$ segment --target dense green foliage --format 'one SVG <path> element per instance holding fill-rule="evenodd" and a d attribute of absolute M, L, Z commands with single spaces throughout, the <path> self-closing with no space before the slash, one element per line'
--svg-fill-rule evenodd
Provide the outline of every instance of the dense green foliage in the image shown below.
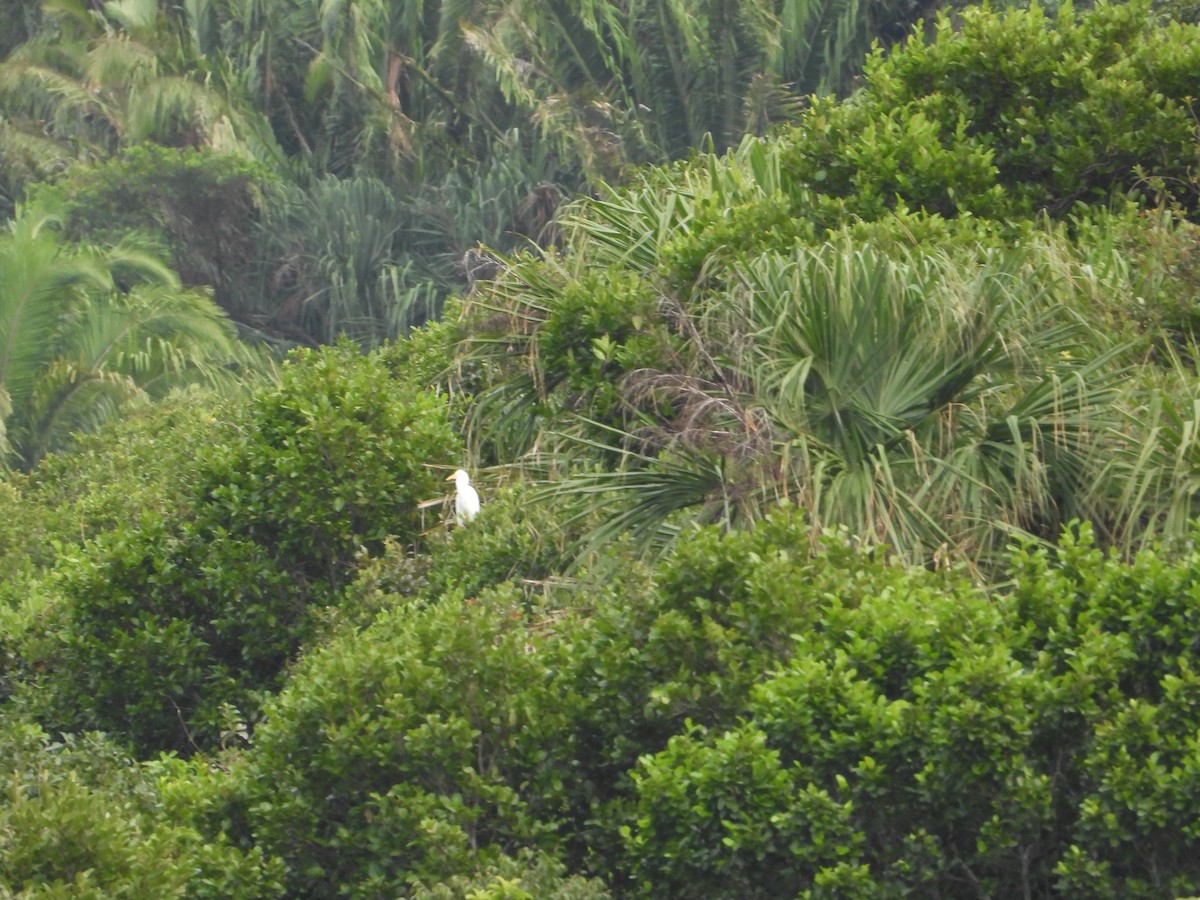
<path fill-rule="evenodd" d="M 170 532 L 163 523 L 147 519 L 136 531 L 120 529 L 78 556 L 64 554 L 59 561 L 62 596 L 70 607 L 48 680 L 62 697 L 66 726 L 81 723 L 110 730 L 120 727 L 139 749 L 167 747 L 184 751 L 219 743 L 225 730 L 235 728 L 243 712 L 255 712 L 254 688 L 271 685 L 306 631 L 304 613 L 308 592 L 286 576 L 263 548 L 222 533 L 206 533 L 197 527 Z"/>
<path fill-rule="evenodd" d="M 236 369 L 254 369 L 256 360 L 250 349 L 236 341 L 231 324 L 207 296 L 182 288 L 175 273 L 152 251 L 127 234 L 108 248 L 67 243 L 57 231 L 55 216 L 37 208 L 22 212 L 0 236 L 0 385 L 0 467 L 15 463 L 28 468 L 49 451 L 67 446 L 74 432 L 85 430 L 116 415 L 123 404 L 165 395 L 170 389 L 192 382 L 230 386 Z"/>
<path fill-rule="evenodd" d="M 805 94 L 846 92 L 874 40 L 895 43 L 921 12 L 912 0 L 812 3 L 801 0 L 654 0 L 648 3 L 468 2 L 267 0 L 249 6 L 220 0 L 143 2 L 26 4 L 19 9 L 0 8 L 8 27 L 0 43 L 0 214 L 7 214 L 41 182 L 52 181 L 74 198 L 73 212 L 80 226 L 118 227 L 135 218 L 162 230 L 188 285 L 202 277 L 234 320 L 286 341 L 327 343 L 343 332 L 370 346 L 437 313 L 448 291 L 463 284 L 462 254 L 481 242 L 500 250 L 554 240 L 553 215 L 563 199 L 616 177 L 629 165 L 678 158 L 711 140 L 718 149 L 797 117 Z M 111 201 L 124 195 L 125 207 L 110 219 Z"/>
<path fill-rule="evenodd" d="M 208 792 L 212 774 L 168 760 L 141 770 L 101 735 L 91 734 L 56 742 L 35 728 L 10 724 L 0 742 L 0 767 L 3 771 L 6 802 L 0 816 L 0 886 L 10 896 L 48 898 L 154 897 L 171 898 L 265 898 L 282 896 L 279 861 L 266 859 L 258 849 L 243 853 L 224 838 L 207 833 L 200 823 L 215 798 Z"/>
<path fill-rule="evenodd" d="M 1103 5 L 1077 20 L 1072 6 L 1063 5 L 1055 21 L 1037 7 L 1000 17 L 982 10 L 967 10 L 956 25 L 943 16 L 933 38 L 912 37 L 899 54 L 873 54 L 864 76 L 866 86 L 855 102 L 817 101 L 806 116 L 783 165 L 794 186 L 813 190 L 818 206 L 871 219 L 899 205 L 949 216 L 963 213 L 1004 220 L 1042 210 L 1059 217 L 1079 202 L 1105 202 L 1119 191 L 1135 189 L 1156 200 L 1177 200 L 1194 211 L 1198 194 L 1192 175 L 1197 160 L 1194 85 L 1200 66 L 1200 32 L 1195 25 L 1153 26 L 1142 4 Z"/>
<path fill-rule="evenodd" d="M 739 526 L 785 497 L 809 510 L 815 533 L 837 524 L 876 538 L 910 561 L 963 560 L 987 568 L 1014 532 L 1050 540 L 1075 516 L 1095 521 L 1103 540 L 1129 549 L 1158 535 L 1180 535 L 1195 505 L 1185 470 L 1195 450 L 1189 348 L 1195 299 L 1196 124 L 1187 91 L 1200 71 L 1200 33 L 1191 25 L 1156 26 L 1143 4 L 1047 15 L 1037 8 L 1002 14 L 977 9 L 868 62 L 864 88 L 848 101 L 816 100 L 795 129 L 767 142 L 748 139 L 734 152 L 642 174 L 631 186 L 573 206 L 562 219 L 567 255 L 520 255 L 461 307 L 472 362 L 488 374 L 483 385 L 472 384 L 477 452 L 505 459 L 539 450 L 565 478 L 557 490 L 609 512 L 582 549 L 628 532 L 653 554 L 672 544 L 683 520 Z M 1176 360 L 1174 372 L 1146 363 Z"/>
<path fill-rule="evenodd" d="M 385 534 L 411 541 L 420 525 L 417 502 L 436 492 L 436 475 L 426 466 L 452 463 L 456 441 L 439 400 L 396 378 L 381 355 L 367 357 L 348 347 L 297 354 L 285 365 L 280 384 L 263 388 L 220 423 L 208 416 L 208 446 L 191 458 L 191 476 L 159 487 L 182 492 L 182 510 L 137 509 L 79 548 L 59 547 L 51 577 L 59 601 L 49 612 L 61 621 L 49 646 L 35 647 L 43 673 L 30 697 L 58 727 L 86 726 L 120 731 L 145 755 L 168 747 L 185 753 L 219 745 L 257 714 L 263 691 L 277 687 L 286 664 L 319 623 L 310 607 L 333 605 L 358 553 L 381 549 Z"/>
<path fill-rule="evenodd" d="M 1067 535 L 1059 549 L 1014 551 L 1007 593 L 981 591 L 959 574 L 904 569 L 839 537 L 810 557 L 802 515 L 780 513 L 748 533 L 694 535 L 662 571 L 579 588 L 596 604 L 584 614 L 554 605 L 529 606 L 509 589 L 430 605 L 400 598 L 368 628 L 348 630 L 306 658 L 256 731 L 252 748 L 226 758 L 229 775 L 210 774 L 208 822 L 225 822 L 286 867 L 289 896 L 424 896 L 422 886 L 466 875 L 572 896 L 599 896 L 599 886 L 562 880 L 562 866 L 603 876 L 620 895 L 642 896 L 967 895 L 980 889 L 996 896 L 1104 895 L 1147 898 L 1186 893 L 1200 876 L 1190 852 L 1197 789 L 1187 761 L 1197 753 L 1193 665 L 1200 559 L 1142 552 L 1131 565 L 1096 550 L 1089 529 Z M 166 784 L 175 792 L 198 776 L 178 767 Z"/>
<path fill-rule="evenodd" d="M 279 385 L 263 389 L 251 402 L 250 421 L 229 442 L 206 455 L 204 483 L 206 517 L 218 527 L 262 545 L 305 577 L 336 586 L 345 580 L 356 552 L 378 550 L 385 535 L 415 536 L 421 522 L 417 502 L 437 493 L 437 467 L 444 467 L 456 457 L 456 441 L 447 418 L 444 401 L 393 371 L 384 353 L 363 356 L 347 344 L 318 351 L 295 351 L 286 363 Z"/>
<path fill-rule="evenodd" d="M 292 690 L 268 710 L 269 724 L 259 731 L 252 765 L 243 773 L 254 833 L 265 847 L 289 860 L 296 895 L 333 896 L 346 889 L 356 896 L 395 895 L 414 877 L 435 881 L 494 860 L 503 847 L 538 846 L 553 841 L 553 786 L 569 764 L 569 745 L 556 745 L 557 719 L 545 703 L 547 674 L 563 662 L 529 648 L 524 617 L 509 604 L 497 599 L 462 608 L 450 603 L 423 610 L 396 608 L 359 635 L 336 641 L 296 673 Z M 326 733 L 338 738 L 315 756 L 312 751 Z"/>
<path fill-rule="evenodd" d="M 1196 749 L 1188 643 L 1197 613 L 1195 556 L 1172 562 L 1146 552 L 1130 567 L 1095 550 L 1086 532 L 1055 553 L 1021 552 L 1012 562 L 1013 593 L 986 595 L 959 578 L 897 568 L 837 541 L 813 560 L 794 554 L 803 523 L 780 515 L 747 536 L 700 536 L 652 583 L 623 582 L 585 619 L 559 615 L 549 632 L 539 623 L 546 609 L 523 616 L 503 592 L 468 606 L 405 607 L 314 655 L 273 709 L 245 775 L 251 827 L 275 852 L 296 853 L 296 891 L 305 896 L 394 893 L 410 878 L 472 865 L 449 849 L 489 861 L 503 846 L 554 848 L 608 875 L 623 892 L 648 896 L 787 896 L 833 889 L 877 897 L 918 893 L 1047 896 L 1053 891 L 1152 897 L 1187 891 L 1199 875 L 1189 857 L 1196 789 L 1185 762 Z"/>
<path fill-rule="evenodd" d="M 164 246 L 184 285 L 211 287 L 215 300 L 240 324 L 248 327 L 269 317 L 251 298 L 257 285 L 240 283 L 255 276 L 255 228 L 261 201 L 255 195 L 268 177 L 264 169 L 236 156 L 198 149 L 178 150 L 140 143 L 103 163 L 89 167 L 77 167 L 52 184 L 39 185 L 32 193 L 61 212 L 66 232 L 72 239 L 100 243 L 117 241 L 132 232 L 150 235 Z"/>
<path fill-rule="evenodd" d="M 1200 895 L 1200 553 L 1196 548 L 1200 461 L 1198 148 L 1192 89 L 1200 80 L 1200 34 L 1186 3 L 958 11 L 894 44 L 921 9 L 890 2 L 316 3 L 307 0 L 54 3 L 34 15 L 0 0 L 0 53 L 0 440 L 0 895 L 22 897 L 694 898 L 1157 898 Z M 467 467 L 484 507 L 460 526 L 446 473 Z M 310 343 L 276 366 L 236 336 L 276 347 Z M 860 89 L 799 103 L 797 91 Z M 685 162 L 631 170 L 708 145 Z M 872 35 L 882 41 L 853 82 Z"/>

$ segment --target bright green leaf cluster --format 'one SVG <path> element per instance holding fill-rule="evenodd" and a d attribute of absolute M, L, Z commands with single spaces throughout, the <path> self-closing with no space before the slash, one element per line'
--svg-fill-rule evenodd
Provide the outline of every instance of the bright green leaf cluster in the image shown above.
<path fill-rule="evenodd" d="M 204 492 L 207 516 L 221 527 L 271 549 L 277 558 L 306 577 L 337 586 L 345 581 L 355 554 L 362 548 L 378 550 L 387 535 L 415 536 L 422 522 L 418 502 L 440 495 L 443 468 L 455 461 L 457 441 L 448 421 L 444 401 L 399 379 L 378 355 L 364 355 L 348 343 L 315 351 L 297 350 L 284 367 L 279 386 L 263 390 L 253 399 L 248 426 L 234 439 L 206 455 Z"/>
<path fill-rule="evenodd" d="M 106 500 L 96 513 L 108 517 L 111 505 L 126 513 L 92 542 L 60 545 L 51 579 L 30 582 L 57 598 L 29 610 L 14 640 L 17 674 L 30 665 L 46 672 L 29 680 L 27 695 L 44 720 L 59 728 L 96 727 L 125 736 L 143 756 L 170 749 L 187 754 L 222 745 L 255 720 L 264 692 L 278 688 L 287 663 L 317 628 L 312 609 L 336 604 L 360 554 L 380 550 L 389 534 L 411 542 L 422 527 L 419 501 L 442 494 L 439 473 L 455 459 L 457 442 L 441 399 L 398 378 L 382 358 L 344 346 L 295 355 L 285 368 L 279 385 L 266 387 L 236 409 L 188 420 L 172 438 L 197 443 L 158 450 L 186 471 L 154 475 L 151 499 L 129 484 L 125 501 Z M 55 618 L 49 645 L 34 617 L 41 611 Z M 92 515 L 85 503 L 63 510 L 67 515 Z M 175 504 L 162 500 L 172 489 L 180 493 Z"/>
<path fill-rule="evenodd" d="M 1156 26 L 1145 3 L 1103 4 L 1079 16 L 1068 3 L 1053 19 L 1039 7 L 1004 12 L 964 9 L 959 22 L 944 14 L 931 39 L 916 31 L 902 49 L 887 55 L 877 52 L 867 65 L 864 90 L 850 101 L 818 100 L 792 135 L 784 168 L 795 184 L 815 192 L 818 214 L 831 222 L 846 214 L 875 220 L 887 210 L 909 208 L 948 216 L 966 214 L 996 218 L 1021 218 L 1043 211 L 1062 217 L 1078 203 L 1102 203 L 1121 191 L 1133 191 L 1195 209 L 1196 120 L 1192 104 L 1200 61 L 1200 31 L 1193 25 Z"/>
<path fill-rule="evenodd" d="M 1074 891 L 1148 899 L 1183 890 L 1200 874 L 1193 859 L 1197 680 L 1189 659 L 1200 559 L 1147 551 L 1131 567 L 1094 549 L 1086 528 L 1056 551 L 1014 550 L 1010 590 L 985 592 L 955 573 L 900 568 L 844 539 L 828 539 L 815 558 L 795 550 L 807 532 L 797 515 L 779 513 L 744 534 L 696 533 L 657 578 L 631 570 L 603 585 L 581 582 L 573 609 L 531 606 L 512 589 L 426 605 L 403 601 L 363 631 L 347 631 L 307 658 L 234 770 L 230 808 L 262 849 L 286 860 L 292 889 L 304 896 L 389 893 L 474 877 L 475 890 L 529 891 L 532 859 L 559 859 L 569 872 L 599 876 L 623 896 L 819 897 L 834 890 L 864 896 L 955 894 L 966 869 L 986 893 Z"/>

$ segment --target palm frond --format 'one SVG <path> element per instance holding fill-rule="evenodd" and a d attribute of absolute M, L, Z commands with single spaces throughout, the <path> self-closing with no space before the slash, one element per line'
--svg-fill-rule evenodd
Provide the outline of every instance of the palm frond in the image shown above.
<path fill-rule="evenodd" d="M 1191 524 L 1200 512 L 1200 397 L 1193 373 L 1187 372 L 1176 358 L 1169 387 L 1152 390 L 1148 396 L 1123 396 L 1113 405 L 1121 418 L 1109 427 L 1112 440 L 1089 498 L 1093 521 L 1108 531 L 1110 541 L 1130 553 L 1160 539 L 1179 539 L 1190 534 Z"/>
<path fill-rule="evenodd" d="M 626 535 L 645 557 L 660 555 L 672 545 L 679 532 L 679 523 L 671 521 L 676 512 L 693 511 L 688 521 L 730 523 L 736 516 L 726 503 L 714 502 L 714 497 L 725 498 L 721 489 L 724 484 L 720 460 L 696 454 L 654 456 L 630 450 L 619 444 L 591 438 L 564 435 L 566 446 L 595 451 L 624 458 L 626 464 L 615 470 L 580 470 L 559 481 L 548 484 L 535 497 L 540 500 L 557 502 L 577 510 L 564 524 L 564 528 L 598 518 L 600 523 L 585 534 L 577 548 L 577 558 L 584 559 L 599 547 Z M 599 433 L 609 433 L 617 442 L 623 438 L 622 433 L 598 423 L 591 423 Z"/>
<path fill-rule="evenodd" d="M 52 449 L 64 445 L 72 432 L 87 429 L 113 416 L 124 402 L 161 396 L 176 385 L 199 382 L 231 389 L 237 379 L 260 367 L 259 355 L 239 342 L 231 322 L 205 294 L 180 290 L 178 275 L 132 238 L 107 250 L 63 243 L 50 214 L 34 210 L 20 214 L 0 237 L 0 389 L 11 412 L 6 417 L 7 442 L 28 467 Z"/>
<path fill-rule="evenodd" d="M 95 255 L 65 252 L 55 231 L 52 216 L 31 211 L 10 221 L 7 233 L 0 234 L 0 380 L 14 406 L 19 407 L 27 401 L 47 350 L 54 346 L 55 331 L 77 297 L 76 290 L 107 290 L 112 284 L 109 271 Z"/>

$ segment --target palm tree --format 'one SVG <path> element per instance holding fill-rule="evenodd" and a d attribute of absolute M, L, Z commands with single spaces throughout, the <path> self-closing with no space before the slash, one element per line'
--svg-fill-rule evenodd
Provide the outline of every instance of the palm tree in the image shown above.
<path fill-rule="evenodd" d="M 162 396 L 174 386 L 199 381 L 228 388 L 256 367 L 258 356 L 238 341 L 232 325 L 205 295 L 181 289 L 177 276 L 155 256 L 129 240 L 107 249 L 63 243 L 52 214 L 25 209 L 0 236 L 0 399 L 6 411 L 6 438 L 12 458 L 22 467 L 30 467 L 48 452 L 64 446 L 73 432 L 92 428 L 116 414 L 123 404 Z"/>
<path fill-rule="evenodd" d="M 472 372 L 487 372 L 484 387 L 475 398 L 471 431 L 478 443 L 494 446 L 505 459 L 525 452 L 536 443 L 547 450 L 547 437 L 535 427 L 549 415 L 557 429 L 563 425 L 549 412 L 565 402 L 558 395 L 569 378 L 572 361 L 547 353 L 543 345 L 548 320 L 563 317 L 564 297 L 575 286 L 585 286 L 582 295 L 613 296 L 624 292 L 620 285 L 633 279 L 643 281 L 652 294 L 659 294 L 659 322 L 646 315 L 639 327 L 631 318 L 640 312 L 618 301 L 619 311 L 636 330 L 666 329 L 689 341 L 694 356 L 700 345 L 700 333 L 688 330 L 687 295 L 699 287 L 675 278 L 673 257 L 692 235 L 706 230 L 729 211 L 774 203 L 782 193 L 781 144 L 748 137 L 724 158 L 708 156 L 693 164 L 640 171 L 631 186 L 567 206 L 560 217 L 566 253 L 521 254 L 507 261 L 503 276 L 467 299 L 459 314 L 471 324 L 464 348 Z M 690 370 L 711 364 L 704 358 L 688 362 L 687 354 L 660 359 L 657 367 Z M 710 281 L 721 264 L 720 253 L 698 264 Z M 566 402 L 577 413 L 590 414 L 591 397 L 575 397 Z M 592 338 L 612 338 L 613 323 L 606 323 Z M 581 346 L 575 349 L 584 354 L 602 353 L 601 348 Z M 601 320 L 590 309 L 575 317 Z M 614 376 L 611 365 L 605 374 L 604 389 Z M 728 241 L 721 240 L 716 249 L 728 250 Z M 760 235 L 747 232 L 753 242 Z"/>
<path fill-rule="evenodd" d="M 815 3 L 786 0 L 664 0 L 567 4 L 551 0 L 449 0 L 389 4 L 380 0 L 182 0 L 115 0 L 105 3 L 62 0 L 48 7 L 48 25 L 0 64 L 0 209 L 11 210 L 27 185 L 72 162 L 102 159 L 137 142 L 209 148 L 259 160 L 299 190 L 320 192 L 322 177 L 376 178 L 401 199 L 385 287 L 375 279 L 343 282 L 339 292 L 358 291 L 350 306 L 392 316 L 390 321 L 353 320 L 359 339 L 391 334 L 439 308 L 442 297 L 454 287 L 453 261 L 480 241 L 507 250 L 524 240 L 551 241 L 555 233 L 545 228 L 561 198 L 624 175 L 630 163 L 669 160 L 702 146 L 734 146 L 746 130 L 761 132 L 796 115 L 806 90 L 840 88 L 847 79 L 823 74 L 826 58 L 857 67 L 878 22 L 908 21 L 897 1 Z M 304 340 L 326 340 L 331 316 Z M 288 267 L 287 257 L 264 261 L 271 272 Z M 291 296 L 267 298 L 270 306 L 292 303 Z M 274 219 L 290 219 L 290 199 Z M 284 244 L 305 244 L 304 229 Z"/>
<path fill-rule="evenodd" d="M 514 128 L 553 145 L 587 177 L 613 177 L 627 163 L 676 158 L 712 139 L 717 148 L 736 145 L 742 134 L 795 116 L 806 93 L 846 90 L 879 32 L 889 31 L 887 43 L 903 35 L 918 12 L 911 0 L 817 3 L 800 0 L 662 0 L 633 4 L 600 2 L 571 5 L 549 0 L 464 0 L 400 4 L 366 0 L 230 3 L 225 0 L 190 0 L 184 6 L 191 43 L 217 72 L 224 58 L 242 96 L 254 100 L 271 119 L 279 141 L 313 161 L 317 172 L 347 175 L 365 163 L 376 176 L 413 183 L 449 157 L 487 158 Z"/>
<path fill-rule="evenodd" d="M 274 263 L 267 277 L 281 301 L 268 328 L 305 341 L 332 343 L 342 334 L 368 347 L 401 333 L 410 325 L 427 318 L 430 311 L 423 308 L 420 287 L 410 284 L 408 268 L 397 260 L 396 243 L 403 223 L 394 194 L 378 179 L 362 176 L 342 179 L 327 176 L 307 191 L 291 185 L 280 185 L 269 206 L 263 232 L 267 255 Z"/>
<path fill-rule="evenodd" d="M 153 0 L 126 0 L 104 4 L 104 15 L 70 2 L 53 6 L 56 29 L 27 41 L 0 64 L 0 120 L 8 129 L 53 142 L 70 158 L 86 162 L 106 157 L 121 148 L 147 141 L 175 147 L 207 147 L 261 159 L 275 158 L 277 151 L 251 113 L 212 85 L 211 72 Z"/>
<path fill-rule="evenodd" d="M 656 0 L 637 4 L 497 3 L 486 22 L 472 23 L 465 31 L 470 46 L 485 59 L 508 101 L 526 109 L 550 139 L 573 142 L 589 173 L 604 171 L 587 160 L 614 154 L 624 163 L 679 158 L 710 140 L 718 150 L 736 146 L 746 132 L 763 133 L 774 123 L 795 117 L 806 94 L 848 91 L 875 39 L 887 29 L 887 44 L 905 35 L 920 10 L 911 0 L 887 0 L 813 3 L 802 0 Z"/>
<path fill-rule="evenodd" d="M 1094 333 L 1073 308 L 1075 283 L 1059 260 L 1032 248 L 1008 257 L 964 248 L 953 258 L 903 250 L 870 250 L 840 239 L 783 250 L 809 238 L 779 203 L 782 186 L 779 145 L 748 139 L 736 152 L 645 175 L 637 185 L 573 207 L 563 219 L 572 255 L 512 260 L 501 277 L 467 302 L 469 374 L 485 380 L 476 397 L 471 434 L 498 448 L 554 455 L 554 496 L 582 500 L 580 518 L 602 517 L 592 543 L 626 533 L 648 548 L 665 548 L 685 523 L 706 522 L 732 527 L 755 521 L 777 502 L 800 503 L 811 517 L 814 536 L 839 525 L 886 544 L 910 560 L 988 559 L 1015 533 L 1051 538 L 1065 520 L 1098 512 L 1099 448 L 1126 427 L 1115 406 L 1120 369 L 1106 339 Z M 571 354 L 554 351 L 544 337 L 571 309 L 576 320 L 597 326 Z M 616 320 L 602 312 L 617 286 L 633 282 L 658 298 Z M 580 354 L 610 361 L 593 369 L 592 393 L 578 379 Z M 610 403 L 615 378 L 621 406 Z M 644 349 L 656 341 L 658 359 Z"/>
<path fill-rule="evenodd" d="M 806 509 L 815 536 L 835 526 L 888 546 L 910 562 L 965 560 L 979 564 L 997 553 L 1015 533 L 1051 538 L 1068 518 L 1083 514 L 1097 473 L 1091 467 L 1091 447 L 1115 426 L 1114 400 L 1121 375 L 1109 354 L 1081 354 L 1086 334 L 1082 322 L 1051 294 L 1026 287 L 1040 282 L 1025 261 L 985 256 L 972 267 L 940 256 L 890 258 L 876 251 L 833 243 L 788 254 L 768 253 L 737 267 L 737 284 L 690 317 L 701 347 L 689 372 L 639 371 L 625 377 L 625 395 L 641 419 L 637 430 L 578 442 L 591 452 L 601 443 L 623 454 L 624 464 L 613 471 L 586 469 L 551 489 L 552 495 L 594 497 L 585 514 L 611 510 L 591 543 L 627 532 L 651 551 L 668 547 L 684 521 L 735 527 L 754 522 L 780 501 Z"/>

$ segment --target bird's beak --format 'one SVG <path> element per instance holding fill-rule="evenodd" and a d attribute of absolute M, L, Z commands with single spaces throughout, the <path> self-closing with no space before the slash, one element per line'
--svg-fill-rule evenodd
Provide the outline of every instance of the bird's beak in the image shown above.
<path fill-rule="evenodd" d="M 449 481 L 454 480 L 455 476 L 454 473 L 449 474 L 444 480 Z"/>

